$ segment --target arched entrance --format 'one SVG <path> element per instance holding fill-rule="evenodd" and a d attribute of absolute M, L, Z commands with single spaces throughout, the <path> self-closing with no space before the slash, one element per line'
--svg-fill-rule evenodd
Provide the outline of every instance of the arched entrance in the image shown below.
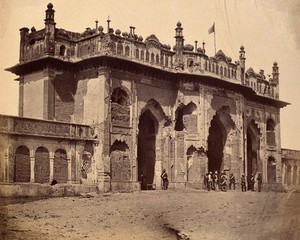
<path fill-rule="evenodd" d="M 140 116 L 138 128 L 139 128 L 138 141 L 138 150 L 137 154 L 138 160 L 138 176 L 144 175 L 145 180 L 145 184 L 153 184 L 155 175 L 155 168 L 156 150 L 155 152 L 156 146 L 156 137 L 158 129 L 158 121 L 149 109 Z"/>
<path fill-rule="evenodd" d="M 257 138 L 259 134 L 259 130 L 257 126 L 254 122 L 253 120 L 252 120 L 247 129 L 247 165 L 246 169 L 248 182 L 250 179 L 252 174 L 254 174 L 257 172 L 262 172 L 261 170 L 261 166 L 259 165 L 258 158 L 258 154 L 259 144 Z"/>
<path fill-rule="evenodd" d="M 211 121 L 211 125 L 209 129 L 208 146 L 208 150 L 207 154 L 208 158 L 208 171 L 214 172 L 216 171 L 220 172 L 223 171 L 223 153 L 224 147 L 226 140 L 227 135 L 225 130 L 221 123 L 218 115 L 215 115 Z"/>

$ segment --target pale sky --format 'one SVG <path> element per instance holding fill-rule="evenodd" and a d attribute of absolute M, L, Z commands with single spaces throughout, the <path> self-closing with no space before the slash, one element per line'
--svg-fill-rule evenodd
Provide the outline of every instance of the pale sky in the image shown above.
<path fill-rule="evenodd" d="M 217 1 L 195 0 L 121 0 L 51 0 L 54 6 L 56 27 L 77 32 L 83 32 L 86 27 L 95 28 L 95 19 L 106 29 L 106 19 L 110 16 L 112 28 L 129 32 L 129 25 L 136 26 L 135 33 L 145 38 L 153 33 L 157 36 L 161 43 L 169 44 L 172 48 L 175 44 L 175 28 L 178 21 L 182 22 L 185 43 L 194 45 L 194 41 L 198 40 L 198 47 L 204 40 L 208 56 L 214 55 L 213 34 L 207 34 L 214 21 L 216 26 L 216 36 L 217 50 L 222 49 L 224 53 L 235 61 L 238 60 L 238 53 L 241 45 L 245 46 L 246 56 L 246 69 L 252 67 L 257 73 L 261 69 L 265 70 L 265 74 L 271 74 L 273 62 L 277 60 L 280 73 L 280 99 L 293 104 L 281 109 L 281 144 L 283 148 L 300 149 L 300 120 L 300 67 L 300 0 L 249 0 L 245 1 L 235 0 L 230 1 L 222 0 Z M 50 0 L 0 0 L 0 9 L 0 110 L 1 114 L 18 115 L 18 82 L 14 81 L 18 76 L 4 71 L 5 68 L 10 67 L 18 63 L 19 53 L 19 29 L 23 27 L 31 28 L 33 26 L 38 30 L 44 28 L 45 9 Z"/>

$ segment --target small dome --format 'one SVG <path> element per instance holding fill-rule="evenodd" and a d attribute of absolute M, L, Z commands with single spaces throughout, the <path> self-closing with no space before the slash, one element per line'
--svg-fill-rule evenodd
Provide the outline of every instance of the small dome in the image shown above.
<path fill-rule="evenodd" d="M 120 29 L 116 29 L 115 33 L 116 35 L 120 35 L 121 33 Z"/>
<path fill-rule="evenodd" d="M 50 2 L 47 6 L 48 9 L 53 9 L 53 4 L 51 3 Z"/>
<path fill-rule="evenodd" d="M 169 45 L 167 45 L 167 49 L 170 50 L 171 48 L 171 46 Z"/>
<path fill-rule="evenodd" d="M 141 36 L 140 36 L 137 38 L 139 39 L 137 40 L 142 42 L 143 41 L 143 37 Z"/>
<path fill-rule="evenodd" d="M 173 50 L 176 51 L 177 50 L 177 46 L 175 46 L 177 45 L 173 46 Z"/>
<path fill-rule="evenodd" d="M 198 49 L 197 47 L 197 52 L 200 53 L 204 53 L 202 48 L 200 46 Z"/>
<path fill-rule="evenodd" d="M 145 41 L 146 42 L 150 41 L 154 41 L 158 43 L 159 43 L 159 39 L 153 34 L 152 34 L 146 38 Z"/>
<path fill-rule="evenodd" d="M 187 44 L 184 46 L 184 50 L 187 51 L 193 51 L 194 50 L 194 46 L 191 45 L 191 44 Z"/>
<path fill-rule="evenodd" d="M 104 28 L 101 26 L 99 26 L 98 29 L 100 32 L 103 32 Z"/>
<path fill-rule="evenodd" d="M 124 37 L 128 37 L 128 33 L 127 32 L 123 32 L 122 35 Z"/>
<path fill-rule="evenodd" d="M 180 21 L 179 22 L 178 20 L 177 27 L 181 27 L 182 25 Z"/>
<path fill-rule="evenodd" d="M 279 65 L 278 64 L 276 61 L 272 64 L 275 66 Z"/>
<path fill-rule="evenodd" d="M 36 32 L 36 30 L 34 26 L 31 28 L 31 32 Z"/>
<path fill-rule="evenodd" d="M 244 46 L 242 45 L 240 48 L 240 50 L 244 51 L 242 50 L 244 50 Z"/>
<path fill-rule="evenodd" d="M 232 58 L 230 57 L 227 58 L 228 62 L 232 62 Z"/>

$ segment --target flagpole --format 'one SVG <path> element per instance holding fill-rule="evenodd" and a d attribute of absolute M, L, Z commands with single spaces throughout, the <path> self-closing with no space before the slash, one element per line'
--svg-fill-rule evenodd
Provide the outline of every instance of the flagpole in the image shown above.
<path fill-rule="evenodd" d="M 215 35 L 216 31 L 215 24 L 214 22 L 214 42 L 215 54 L 216 56 L 216 33 Z"/>

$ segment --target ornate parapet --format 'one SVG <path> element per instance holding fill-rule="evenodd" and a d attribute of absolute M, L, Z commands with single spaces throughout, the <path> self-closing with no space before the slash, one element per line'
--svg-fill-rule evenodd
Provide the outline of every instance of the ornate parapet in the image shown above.
<path fill-rule="evenodd" d="M 60 122 L 34 119 L 18 117 L 12 116 L 0 115 L 0 133 L 5 134 L 20 135 L 37 136 L 59 138 L 73 139 L 84 140 L 94 140 L 93 130 L 90 126 Z"/>

